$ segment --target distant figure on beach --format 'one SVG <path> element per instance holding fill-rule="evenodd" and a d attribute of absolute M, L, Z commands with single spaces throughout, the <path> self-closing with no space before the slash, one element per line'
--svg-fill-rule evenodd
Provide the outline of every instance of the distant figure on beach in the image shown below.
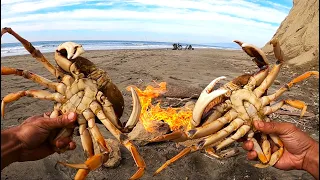
<path fill-rule="evenodd" d="M 181 45 L 178 43 L 174 43 L 173 45 L 173 49 L 171 50 L 182 50 L 182 45 Z"/>
<path fill-rule="evenodd" d="M 191 46 L 193 45 L 186 45 L 185 50 L 193 50 L 195 49 Z"/>
<path fill-rule="evenodd" d="M 188 45 L 186 48 L 189 50 L 193 50 L 195 49 L 191 46 L 193 45 Z"/>

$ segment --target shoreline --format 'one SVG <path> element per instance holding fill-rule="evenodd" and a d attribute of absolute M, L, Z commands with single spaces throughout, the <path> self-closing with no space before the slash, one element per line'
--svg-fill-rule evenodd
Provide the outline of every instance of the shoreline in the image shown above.
<path fill-rule="evenodd" d="M 242 51 L 241 49 L 225 48 L 207 47 L 203 47 L 199 48 L 195 48 L 194 50 L 187 50 L 181 49 L 183 50 L 172 50 L 172 48 L 132 48 L 114 49 L 104 49 L 90 50 L 86 50 L 84 51 L 89 53 L 93 51 L 122 51 L 131 50 L 135 51 L 144 50 L 164 50 L 181 51 L 191 51 L 208 50 L 218 50 L 235 51 Z M 1 58 L 13 57 L 20 56 L 24 56 L 29 54 L 27 53 L 24 54 L 10 55 L 1 56 Z M 41 53 L 45 55 L 47 54 L 54 53 L 54 51 L 50 52 L 43 52 Z"/>

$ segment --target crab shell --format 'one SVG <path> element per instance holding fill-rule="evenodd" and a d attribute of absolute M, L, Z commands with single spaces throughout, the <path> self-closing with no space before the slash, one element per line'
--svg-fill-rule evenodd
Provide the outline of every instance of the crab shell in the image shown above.
<path fill-rule="evenodd" d="M 95 64 L 80 55 L 85 52 L 82 46 L 73 42 L 66 42 L 59 45 L 56 51 L 55 56 L 55 60 L 59 67 L 64 71 L 68 73 L 73 73 L 80 74 L 82 73 L 85 77 L 89 77 L 97 81 L 99 90 L 105 95 L 112 104 L 116 115 L 118 120 L 122 116 L 124 108 L 124 99 L 121 92 L 115 84 L 111 80 L 108 75 L 104 70 L 97 68 Z"/>

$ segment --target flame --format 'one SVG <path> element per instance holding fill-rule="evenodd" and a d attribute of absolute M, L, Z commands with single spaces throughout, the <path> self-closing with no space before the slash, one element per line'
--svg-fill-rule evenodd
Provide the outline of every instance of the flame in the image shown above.
<path fill-rule="evenodd" d="M 155 87 L 148 85 L 143 91 L 136 87 L 137 86 L 132 86 L 127 87 L 128 92 L 132 87 L 136 90 L 139 97 L 142 109 L 141 108 L 140 120 L 144 126 L 147 131 L 152 132 L 155 130 L 152 127 L 154 121 L 163 121 L 167 123 L 172 131 L 182 128 L 189 129 L 191 128 L 191 124 L 190 124 L 192 116 L 192 110 L 184 108 L 161 108 L 159 101 L 156 105 L 152 105 L 152 99 L 159 97 L 159 95 L 163 94 L 167 91 L 166 88 L 166 82 L 162 82 L 156 85 L 159 87 Z"/>

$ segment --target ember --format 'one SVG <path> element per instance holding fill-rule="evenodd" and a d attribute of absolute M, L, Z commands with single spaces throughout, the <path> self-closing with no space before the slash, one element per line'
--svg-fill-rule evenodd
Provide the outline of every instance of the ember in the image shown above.
<path fill-rule="evenodd" d="M 167 123 L 172 131 L 182 128 L 186 129 L 190 129 L 191 127 L 190 121 L 192 117 L 192 109 L 180 108 L 170 108 L 172 107 L 164 108 L 161 107 L 159 102 L 155 105 L 152 104 L 152 99 L 159 97 L 159 95 L 166 93 L 166 82 L 156 83 L 158 87 L 154 87 L 149 84 L 144 91 L 141 90 L 135 86 L 129 86 L 127 89 L 128 91 L 132 87 L 136 90 L 139 97 L 142 108 L 141 110 L 140 119 L 144 126 L 147 131 L 151 132 L 155 131 L 152 124 L 156 121 L 163 121 Z"/>

